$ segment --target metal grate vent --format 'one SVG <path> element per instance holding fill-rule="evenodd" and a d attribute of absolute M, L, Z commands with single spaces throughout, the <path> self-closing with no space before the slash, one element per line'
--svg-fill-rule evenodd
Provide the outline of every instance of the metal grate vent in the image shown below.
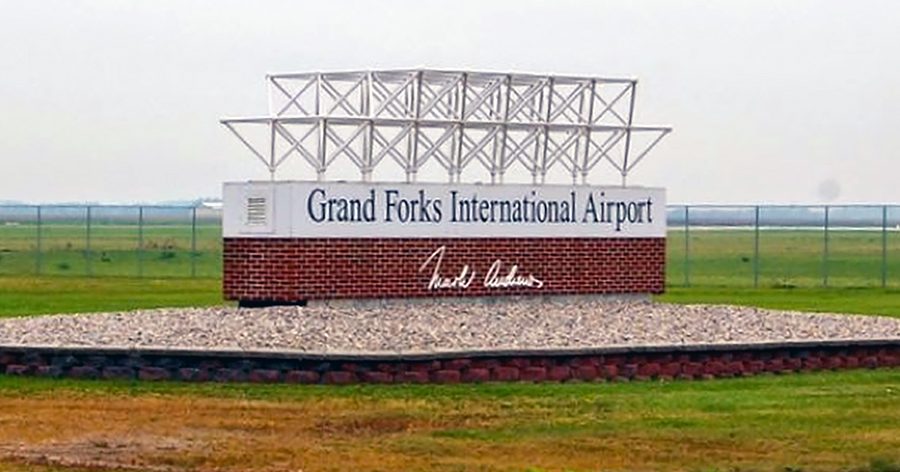
<path fill-rule="evenodd" d="M 246 224 L 249 226 L 262 226 L 267 224 L 267 199 L 264 197 L 260 197 L 247 197 L 246 202 Z"/>

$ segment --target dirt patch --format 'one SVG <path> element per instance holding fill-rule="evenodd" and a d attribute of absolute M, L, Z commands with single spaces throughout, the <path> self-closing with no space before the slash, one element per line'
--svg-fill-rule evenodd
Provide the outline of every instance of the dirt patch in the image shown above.
<path fill-rule="evenodd" d="M 323 434 L 330 435 L 354 435 L 358 434 L 375 435 L 379 435 L 397 433 L 408 431 L 418 427 L 415 420 L 408 416 L 381 416 L 349 418 L 328 418 L 318 421 L 315 425 L 315 430 Z"/>
<path fill-rule="evenodd" d="M 202 450 L 203 444 L 194 440 L 168 437 L 148 437 L 113 438 L 101 436 L 93 436 L 74 441 L 57 442 L 53 441 L 34 444 L 0 444 L 0 456 L 5 459 L 27 464 L 73 468 L 111 470 L 136 470 L 152 472 L 176 472 L 183 469 L 174 466 L 154 464 L 147 458 L 162 454 L 183 454 Z"/>

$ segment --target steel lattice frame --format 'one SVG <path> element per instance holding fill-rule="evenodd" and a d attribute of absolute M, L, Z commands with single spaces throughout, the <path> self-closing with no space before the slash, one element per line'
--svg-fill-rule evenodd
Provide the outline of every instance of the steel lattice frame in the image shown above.
<path fill-rule="evenodd" d="M 480 166 L 490 174 L 491 183 L 503 182 L 505 172 L 518 163 L 531 173 L 533 183 L 544 183 L 549 169 L 562 165 L 575 182 L 587 183 L 590 172 L 603 161 L 613 165 L 625 184 L 629 172 L 672 130 L 668 127 L 632 125 L 637 80 L 625 79 L 415 69 L 348 72 L 275 74 L 266 76 L 269 89 L 269 117 L 225 119 L 221 121 L 267 167 L 273 179 L 279 166 L 295 153 L 308 163 L 321 181 L 334 159 L 344 155 L 359 168 L 362 180 L 369 181 L 375 168 L 387 158 L 394 160 L 405 171 L 407 181 L 414 182 L 418 172 L 429 159 L 437 162 L 446 170 L 450 182 L 460 182 L 463 170 L 469 166 Z M 260 151 L 240 130 L 250 125 L 267 127 L 267 147 Z M 633 135 L 648 133 L 649 143 L 633 151 Z M 285 152 L 275 152 L 279 144 L 288 146 Z"/>

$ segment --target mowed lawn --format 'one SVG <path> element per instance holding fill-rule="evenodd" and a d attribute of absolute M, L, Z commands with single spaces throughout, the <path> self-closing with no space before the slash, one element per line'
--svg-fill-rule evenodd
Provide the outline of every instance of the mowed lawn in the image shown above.
<path fill-rule="evenodd" d="M 216 278 L 145 278 L 123 277 L 25 276 L 0 276 L 0 317 L 60 313 L 111 311 L 178 306 L 205 306 L 225 304 L 221 291 L 221 281 Z M 785 288 L 669 287 L 664 295 L 655 297 L 656 301 L 677 303 L 733 304 L 792 310 L 896 316 L 900 316 L 900 289 L 862 288 Z"/>
<path fill-rule="evenodd" d="M 900 289 L 862 288 L 796 288 L 792 289 L 708 287 L 669 287 L 663 295 L 653 297 L 658 302 L 689 304 L 726 304 L 799 311 L 891 316 L 900 318 Z"/>
<path fill-rule="evenodd" d="M 63 313 L 72 313 L 129 310 L 144 308 L 217 305 L 223 303 L 220 280 L 211 278 L 169 278 L 165 279 L 124 277 L 116 278 L 48 276 L 0 276 L 0 317 Z"/>
<path fill-rule="evenodd" d="M 715 286 L 771 288 L 816 287 L 881 287 L 883 275 L 887 287 L 900 288 L 900 231 L 892 230 L 883 233 L 879 230 L 847 230 L 833 229 L 828 232 L 827 239 L 823 230 L 762 229 L 757 236 L 753 230 L 725 230 L 696 228 L 691 230 L 686 242 L 684 230 L 670 230 L 667 239 L 667 281 L 670 286 Z"/>
<path fill-rule="evenodd" d="M 196 226 L 181 224 L 146 224 L 142 229 L 135 225 L 111 224 L 93 224 L 89 230 L 84 224 L 42 224 L 39 232 L 36 224 L 0 226 L 0 275 L 106 276 L 121 277 L 220 277 L 222 249 L 221 228 L 218 224 L 200 224 Z"/>

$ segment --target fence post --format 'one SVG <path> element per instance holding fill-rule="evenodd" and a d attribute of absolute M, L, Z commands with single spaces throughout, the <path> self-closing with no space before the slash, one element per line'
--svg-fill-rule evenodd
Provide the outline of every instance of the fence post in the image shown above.
<path fill-rule="evenodd" d="M 759 247 L 760 225 L 760 209 L 759 205 L 755 205 L 754 239 L 754 259 L 753 266 L 754 288 L 758 288 L 759 276 Z"/>
<path fill-rule="evenodd" d="M 882 249 L 881 272 L 881 287 L 886 289 L 887 275 L 887 205 L 882 205 Z"/>
<path fill-rule="evenodd" d="M 37 205 L 36 208 L 36 266 L 36 274 L 39 275 L 42 273 L 42 209 L 41 205 Z"/>
<path fill-rule="evenodd" d="M 85 253 L 84 251 L 86 266 L 86 275 L 90 276 L 92 275 L 91 256 L 91 207 L 89 204 L 86 208 L 86 228 Z"/>
<path fill-rule="evenodd" d="M 196 248 L 197 226 L 197 209 L 195 205 L 192 209 L 191 236 L 191 276 L 192 278 L 196 277 L 196 262 L 197 252 Z"/>
<path fill-rule="evenodd" d="M 689 205 L 685 205 L 684 212 L 684 284 L 686 287 L 690 286 L 690 277 L 689 273 L 690 269 L 689 244 Z"/>
<path fill-rule="evenodd" d="M 823 259 L 823 287 L 828 287 L 828 278 L 829 242 L 829 206 L 825 204 L 824 211 L 824 236 Z"/>
<path fill-rule="evenodd" d="M 144 256 L 143 251 L 144 247 L 143 222 L 143 206 L 139 206 L 138 209 L 139 210 L 138 215 L 138 277 L 143 277 L 143 260 Z"/>

